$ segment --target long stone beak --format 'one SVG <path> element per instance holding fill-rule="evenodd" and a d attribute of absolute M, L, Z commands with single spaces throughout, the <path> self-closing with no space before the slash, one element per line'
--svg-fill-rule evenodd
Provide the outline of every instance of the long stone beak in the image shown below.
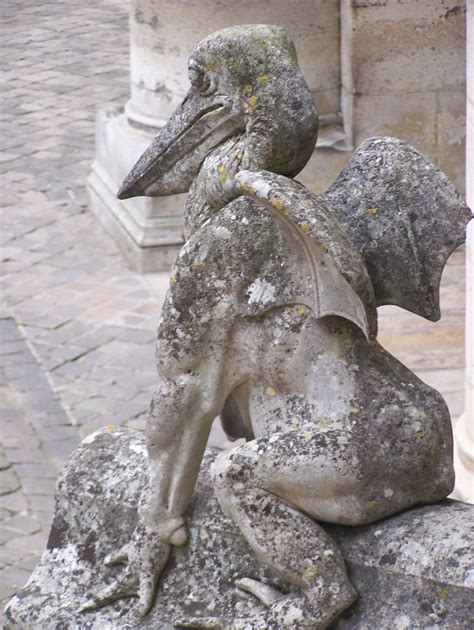
<path fill-rule="evenodd" d="M 233 102 L 226 97 L 218 96 L 214 98 L 204 97 L 192 89 L 161 131 L 154 139 L 152 143 L 139 159 L 125 179 L 117 195 L 120 200 L 138 196 L 162 196 L 186 192 L 199 171 L 202 161 L 213 148 L 232 135 L 242 126 L 241 116 L 233 110 Z"/>

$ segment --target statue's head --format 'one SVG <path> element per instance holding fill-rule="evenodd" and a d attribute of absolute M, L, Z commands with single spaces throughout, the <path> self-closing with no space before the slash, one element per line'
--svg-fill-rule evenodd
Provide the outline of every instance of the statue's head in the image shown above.
<path fill-rule="evenodd" d="M 280 27 L 264 25 L 248 25 L 229 28 L 212 34 L 197 45 L 192 52 L 189 60 L 188 73 L 191 87 L 184 100 L 126 178 L 118 196 L 122 199 L 139 195 L 160 196 L 186 192 L 197 175 L 205 158 L 220 145 L 233 136 L 242 136 L 239 152 L 246 168 L 264 169 L 290 176 L 296 175 L 305 165 L 312 153 L 317 137 L 317 116 L 312 96 L 298 66 L 295 48 L 287 32 Z"/>

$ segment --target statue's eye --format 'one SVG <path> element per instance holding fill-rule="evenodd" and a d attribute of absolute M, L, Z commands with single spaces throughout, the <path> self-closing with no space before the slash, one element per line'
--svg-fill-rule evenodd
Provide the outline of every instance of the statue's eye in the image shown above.
<path fill-rule="evenodd" d="M 194 66 L 190 66 L 188 69 L 188 77 L 192 86 L 196 88 L 204 97 L 211 94 L 215 91 L 215 87 L 214 82 L 210 75 L 206 73 L 198 67 Z"/>
<path fill-rule="evenodd" d="M 195 87 L 199 89 L 202 83 L 203 77 L 203 73 L 199 70 L 193 67 L 189 67 L 188 72 L 188 77 L 189 79 L 191 84 Z"/>

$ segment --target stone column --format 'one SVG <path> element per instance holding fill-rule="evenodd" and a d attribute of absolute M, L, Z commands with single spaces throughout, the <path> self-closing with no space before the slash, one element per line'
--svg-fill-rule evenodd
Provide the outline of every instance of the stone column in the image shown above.
<path fill-rule="evenodd" d="M 466 251 L 466 401 L 465 412 L 456 424 L 455 433 L 455 452 L 456 486 L 454 496 L 459 499 L 474 503 L 474 220 L 468 228 L 468 233 Z M 466 145 L 466 197 L 469 208 L 474 209 L 474 0 L 467 0 L 467 95 L 466 102 L 467 122 Z"/>
<path fill-rule="evenodd" d="M 289 8 L 287 0 L 268 0 L 264 3 L 257 3 L 252 0 L 220 0 L 130 0 L 130 46 L 131 96 L 124 108 L 100 112 L 97 121 L 96 156 L 89 179 L 90 206 L 135 269 L 141 272 L 169 269 L 182 242 L 182 196 L 152 199 L 142 198 L 119 201 L 115 197 L 118 187 L 132 165 L 158 132 L 188 90 L 187 60 L 192 47 L 208 34 L 222 28 L 243 23 L 271 23 L 283 26 L 289 30 L 296 44 L 301 66 L 325 122 L 321 135 L 321 146 L 345 148 L 344 139 L 337 113 L 339 109 L 339 2 L 322 0 L 300 0 Z M 332 174 L 321 182 L 321 171 L 317 164 L 311 164 L 304 175 L 305 182 L 320 188 L 330 183 Z M 333 169 L 335 176 L 341 166 L 339 161 Z"/>

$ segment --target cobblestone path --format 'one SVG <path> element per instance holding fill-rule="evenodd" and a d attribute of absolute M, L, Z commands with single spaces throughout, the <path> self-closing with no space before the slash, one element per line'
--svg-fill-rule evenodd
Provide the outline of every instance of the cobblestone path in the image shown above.
<path fill-rule="evenodd" d="M 1 26 L 2 68 L 0 130 L 3 152 L 0 157 L 2 231 L 0 237 L 4 302 L 0 314 L 1 355 L 0 390 L 0 605 L 23 585 L 44 547 L 51 517 L 55 477 L 79 439 L 102 425 L 119 423 L 142 428 L 155 378 L 153 340 L 167 276 L 141 276 L 131 272 L 87 207 L 85 182 L 94 154 L 94 115 L 100 108 L 124 103 L 128 96 L 128 3 L 124 0 L 56 0 L 42 3 L 35 0 L 3 0 Z M 381 310 L 381 339 L 383 344 L 444 393 L 455 417 L 462 409 L 463 367 L 463 251 L 455 253 L 442 280 L 443 321 L 434 325 L 389 306 Z"/>
<path fill-rule="evenodd" d="M 153 346 L 160 299 L 151 292 L 143 278 L 131 272 L 94 218 L 87 212 L 85 182 L 94 153 L 94 116 L 99 108 L 125 102 L 128 94 L 128 3 L 123 0 L 67 1 L 4 0 L 2 7 L 2 107 L 0 129 L 3 152 L 0 158 L 2 229 L 1 233 L 3 306 L 0 323 L 2 363 L 0 417 L 1 450 L 0 459 L 0 601 L 10 597 L 26 580 L 44 546 L 51 516 L 54 480 L 64 461 L 81 437 L 101 425 L 119 422 L 142 426 L 155 376 Z"/>

